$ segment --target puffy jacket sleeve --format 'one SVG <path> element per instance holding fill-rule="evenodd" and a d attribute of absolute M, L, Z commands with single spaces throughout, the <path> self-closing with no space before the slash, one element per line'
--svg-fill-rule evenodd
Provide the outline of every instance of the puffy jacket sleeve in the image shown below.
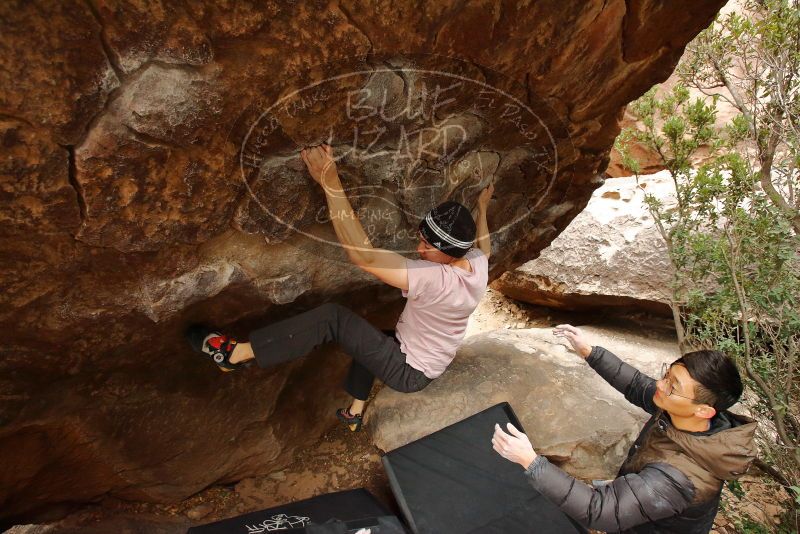
<path fill-rule="evenodd" d="M 630 402 L 651 414 L 655 414 L 658 409 L 653 402 L 653 398 L 656 388 L 656 381 L 625 362 L 603 347 L 594 346 L 586 361 L 598 374 L 617 390 L 624 394 L 625 398 Z"/>
<path fill-rule="evenodd" d="M 532 486 L 572 518 L 588 528 L 611 532 L 623 531 L 644 523 L 670 517 L 679 514 L 691 503 L 694 492 L 693 485 L 683 473 L 669 464 L 661 463 L 648 464 L 640 472 L 624 475 L 604 485 L 593 487 L 580 482 L 552 464 L 542 456 L 538 456 L 525 471 Z"/>

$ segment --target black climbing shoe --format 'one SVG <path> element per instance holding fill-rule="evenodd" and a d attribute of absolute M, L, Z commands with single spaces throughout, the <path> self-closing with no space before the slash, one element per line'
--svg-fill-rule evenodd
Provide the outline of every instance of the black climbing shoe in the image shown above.
<path fill-rule="evenodd" d="M 350 413 L 348 408 L 341 408 L 336 411 L 336 415 L 338 419 L 342 422 L 346 424 L 351 432 L 356 432 L 360 430 L 362 425 L 362 414 L 358 414 L 354 415 Z"/>
<path fill-rule="evenodd" d="M 198 352 L 210 358 L 222 371 L 227 372 L 241 368 L 243 364 L 234 364 L 230 362 L 230 358 L 237 343 L 236 339 L 200 325 L 192 325 L 186 332 L 186 337 L 193 349 Z"/>

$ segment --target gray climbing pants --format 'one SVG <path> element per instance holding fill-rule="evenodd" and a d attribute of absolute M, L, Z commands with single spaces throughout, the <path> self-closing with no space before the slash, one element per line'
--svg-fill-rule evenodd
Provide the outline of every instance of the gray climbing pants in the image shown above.
<path fill-rule="evenodd" d="M 265 368 L 302 357 L 319 345 L 329 342 L 336 342 L 354 359 L 344 385 L 346 391 L 356 399 L 367 400 L 376 376 L 394 390 L 402 392 L 413 392 L 421 390 L 432 381 L 423 373 L 406 363 L 406 355 L 402 352 L 393 332 L 383 333 L 363 318 L 345 307 L 334 303 L 326 303 L 311 310 L 253 331 L 249 338 L 258 366 Z"/>

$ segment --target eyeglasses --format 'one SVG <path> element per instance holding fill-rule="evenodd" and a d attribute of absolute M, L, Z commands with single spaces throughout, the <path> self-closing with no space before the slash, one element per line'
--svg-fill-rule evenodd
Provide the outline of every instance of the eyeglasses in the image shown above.
<path fill-rule="evenodd" d="M 672 382 L 671 376 L 669 376 L 669 372 L 672 367 L 668 364 L 663 362 L 661 372 L 662 379 L 665 383 L 665 393 L 664 393 L 666 397 L 674 396 L 684 398 L 696 402 L 696 399 L 678 394 L 674 392 L 674 386 Z"/>

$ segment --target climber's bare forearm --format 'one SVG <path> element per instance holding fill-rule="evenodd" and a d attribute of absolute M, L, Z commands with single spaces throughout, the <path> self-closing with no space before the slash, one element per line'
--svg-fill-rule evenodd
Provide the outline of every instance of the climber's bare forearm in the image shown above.
<path fill-rule="evenodd" d="M 491 246 L 486 213 L 487 209 L 485 206 L 479 206 L 476 224 L 477 242 L 478 247 L 488 258 L 491 254 Z"/>
<path fill-rule="evenodd" d="M 374 250 L 369 239 L 353 209 L 341 183 L 338 174 L 332 173 L 324 178 L 323 186 L 327 201 L 333 226 L 339 240 L 351 260 L 357 265 L 368 264 L 374 260 Z"/>
<path fill-rule="evenodd" d="M 358 267 L 390 285 L 404 290 L 408 290 L 408 278 L 405 257 L 393 251 L 373 248 L 345 193 L 337 171 L 332 148 L 326 144 L 301 150 L 300 155 L 314 181 L 323 187 L 335 232 L 350 260 Z"/>
<path fill-rule="evenodd" d="M 408 278 L 405 258 L 401 255 L 388 250 L 373 248 L 371 243 L 359 220 L 356 216 L 339 180 L 338 175 L 332 172 L 330 177 L 326 177 L 322 184 L 324 188 L 331 215 L 333 226 L 339 240 L 343 245 L 350 259 L 355 265 L 391 286 L 406 290 L 408 289 Z"/>

